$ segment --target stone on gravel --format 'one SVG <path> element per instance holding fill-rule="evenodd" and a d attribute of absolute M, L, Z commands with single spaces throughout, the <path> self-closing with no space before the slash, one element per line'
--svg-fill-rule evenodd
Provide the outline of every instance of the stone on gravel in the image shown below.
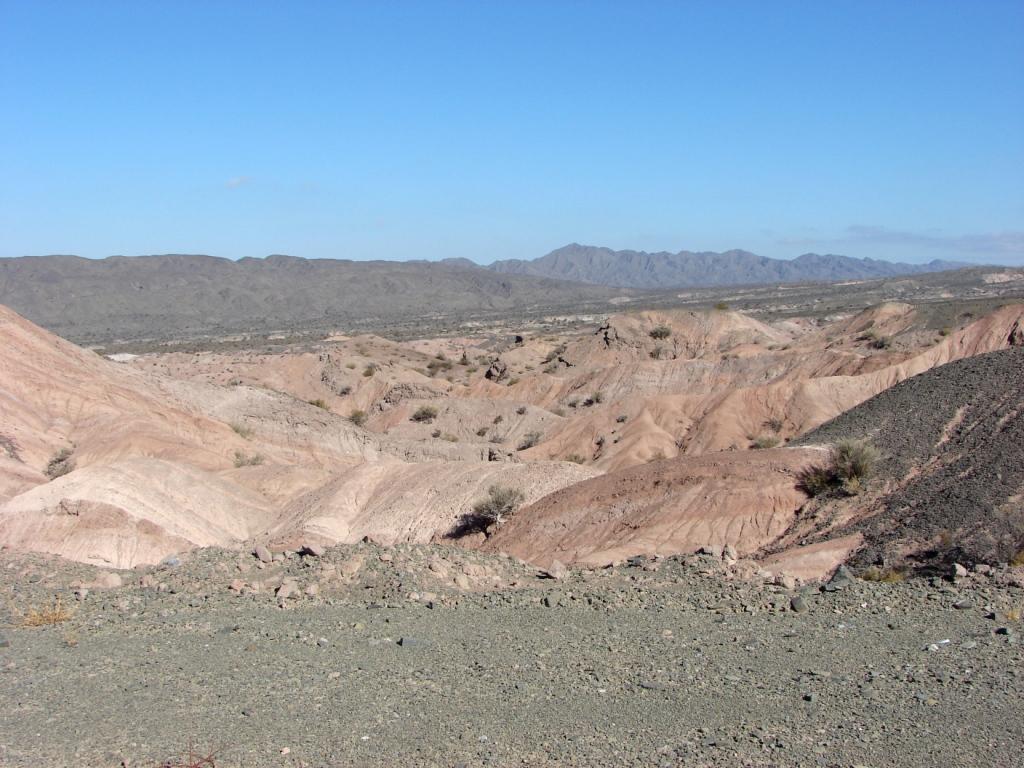
<path fill-rule="evenodd" d="M 851 572 L 842 564 L 835 572 L 831 578 L 822 588 L 824 591 L 833 592 L 842 590 L 850 586 L 854 583 L 854 578 Z"/>
<path fill-rule="evenodd" d="M 253 551 L 254 556 L 261 562 L 266 563 L 272 562 L 273 556 L 269 549 L 262 545 L 257 545 Z"/>
<path fill-rule="evenodd" d="M 797 613 L 806 613 L 809 607 L 803 597 L 799 595 L 796 595 L 791 598 L 790 603 L 791 610 Z"/>
<path fill-rule="evenodd" d="M 544 571 L 544 574 L 551 579 L 560 580 L 565 578 L 568 573 L 566 566 L 560 561 L 556 559 L 552 563 L 549 568 Z"/>
<path fill-rule="evenodd" d="M 303 549 L 302 553 L 307 556 L 317 557 L 321 557 L 325 554 L 326 550 L 324 546 L 317 544 L 306 544 Z"/>
<path fill-rule="evenodd" d="M 406 648 L 419 647 L 424 647 L 428 644 L 425 640 L 418 638 L 402 636 L 397 643 L 400 647 Z"/>

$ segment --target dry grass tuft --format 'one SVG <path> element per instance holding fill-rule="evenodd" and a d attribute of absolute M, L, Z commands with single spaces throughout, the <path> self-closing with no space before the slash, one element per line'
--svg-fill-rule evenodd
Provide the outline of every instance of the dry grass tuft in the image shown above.
<path fill-rule="evenodd" d="M 63 605 L 61 598 L 57 595 L 51 604 L 38 607 L 32 606 L 22 615 L 20 624 L 24 627 L 30 627 L 53 626 L 68 621 L 74 613 Z"/>

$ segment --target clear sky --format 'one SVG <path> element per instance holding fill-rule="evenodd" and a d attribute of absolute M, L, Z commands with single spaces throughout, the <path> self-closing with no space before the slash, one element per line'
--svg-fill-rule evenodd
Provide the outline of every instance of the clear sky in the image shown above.
<path fill-rule="evenodd" d="M 275 253 L 338 258 L 533 258 L 569 242 L 651 250 L 749 250 L 780 258 L 811 251 L 918 261 L 940 258 L 1024 264 L 1024 1 L 835 1 L 579 2 L 509 0 L 318 2 L 0 0 L 0 257 L 64 252 L 88 256 L 181 252 L 237 257 Z"/>

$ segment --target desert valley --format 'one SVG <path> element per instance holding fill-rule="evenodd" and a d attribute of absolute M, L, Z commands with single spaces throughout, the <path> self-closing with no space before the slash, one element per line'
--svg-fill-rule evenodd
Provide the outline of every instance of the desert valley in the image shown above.
<path fill-rule="evenodd" d="M 1024 8 L 1020 0 L 823 3 L 515 0 L 502 2 L 0 0 L 0 768 L 1021 768 L 1024 760 Z"/>
<path fill-rule="evenodd" d="M 972 609 L 991 644 L 1012 643 L 1024 571 L 1015 567 L 1024 539 L 1022 446 L 1024 441 L 1024 270 L 981 270 L 813 286 L 713 289 L 608 298 L 604 312 L 549 309 L 443 321 L 448 330 L 419 338 L 381 326 L 375 333 L 338 327 L 310 332 L 299 325 L 242 335 L 200 330 L 181 337 L 91 340 L 90 350 L 58 337 L 7 307 L 2 310 L 0 517 L 4 588 L 14 628 L 5 630 L 8 681 L 18 681 L 39 642 L 62 645 L 70 660 L 123 642 L 130 657 L 150 638 L 221 636 L 254 653 L 252 617 L 279 643 L 306 620 L 323 625 L 294 639 L 318 658 L 384 643 L 430 656 L 446 647 L 437 635 L 483 632 L 489 621 L 574 609 L 589 620 L 631 611 L 630 623 L 650 621 L 649 612 L 701 611 L 781 624 L 831 609 L 810 597 L 839 578 L 871 591 L 860 610 L 911 599 L 926 581 Z M 73 753 L 94 760 L 146 755 L 154 764 L 188 739 L 220 744 L 245 765 L 282 764 L 281 751 L 307 766 L 338 748 L 322 733 L 311 744 L 273 728 L 242 748 L 224 723 L 203 734 L 209 701 L 138 737 L 131 729 L 75 738 Z M 702 744 L 664 758 L 757 764 L 765 746 Z M 10 737 L 32 720 L 27 700 L 8 716 L 3 755 L 10 765 L 30 764 L 35 750 Z M 507 761 L 524 747 L 510 731 L 502 745 L 472 740 L 460 749 L 474 759 Z M 15 689 L 40 694 L 79 675 L 65 668 L 56 678 L 21 678 Z M 373 751 L 358 742 L 351 765 L 386 764 L 412 752 Z M 596 754 L 584 746 L 526 761 L 589 764 Z M 538 627 L 516 627 L 520 644 L 555 630 L 546 614 Z M 369 609 L 402 637 L 352 618 Z M 675 691 L 679 681 L 647 686 L 632 679 L 624 690 Z M 654 742 L 619 762 L 659 760 Z M 430 765 L 452 753 L 436 744 L 420 757 Z M 55 764 L 67 759 L 58 739 L 47 753 Z M 487 619 L 452 625 L 488 605 Z M 909 751 L 906 765 L 923 764 L 926 754 Z M 675 618 L 656 630 L 676 638 Z M 828 295 L 842 296 L 841 306 L 821 307 Z M 346 675 L 327 668 L 326 683 Z"/>

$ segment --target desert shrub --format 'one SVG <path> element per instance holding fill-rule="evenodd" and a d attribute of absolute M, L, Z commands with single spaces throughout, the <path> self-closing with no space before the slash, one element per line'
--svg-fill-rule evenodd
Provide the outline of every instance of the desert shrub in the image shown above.
<path fill-rule="evenodd" d="M 525 406 L 521 406 L 516 409 L 516 414 L 520 415 L 524 415 L 527 411 L 527 407 Z"/>
<path fill-rule="evenodd" d="M 495 425 L 499 424 L 503 421 L 503 417 L 502 415 L 499 415 L 495 416 L 492 422 Z"/>
<path fill-rule="evenodd" d="M 233 422 L 229 425 L 233 431 L 241 437 L 245 439 L 249 439 L 253 433 L 252 429 L 242 424 Z"/>
<path fill-rule="evenodd" d="M 420 407 L 412 414 L 411 419 L 413 422 L 422 423 L 430 423 L 437 417 L 438 413 L 437 409 L 435 407 L 425 405 Z"/>
<path fill-rule="evenodd" d="M 658 340 L 663 340 L 669 338 L 671 335 L 671 329 L 665 325 L 657 326 L 649 332 L 649 336 L 653 339 Z"/>
<path fill-rule="evenodd" d="M 436 429 L 432 431 L 431 436 L 436 439 L 441 437 L 442 432 L 440 429 Z"/>
<path fill-rule="evenodd" d="M 905 581 L 908 575 L 907 570 L 899 568 L 883 568 L 875 566 L 871 566 L 863 571 L 860 575 L 861 580 L 882 583 L 899 583 Z"/>
<path fill-rule="evenodd" d="M 764 426 L 772 432 L 777 434 L 782 431 L 784 424 L 783 420 L 780 418 L 775 417 L 764 420 Z"/>
<path fill-rule="evenodd" d="M 348 418 L 351 423 L 360 427 L 364 426 L 368 418 L 366 411 L 360 409 L 356 409 L 351 411 Z"/>
<path fill-rule="evenodd" d="M 564 408 L 560 407 L 555 407 L 551 412 L 555 415 L 560 417 L 564 417 L 566 412 Z"/>
<path fill-rule="evenodd" d="M 667 458 L 665 452 L 661 449 L 657 449 L 653 453 L 648 461 L 650 462 L 659 461 L 665 460 Z"/>
<path fill-rule="evenodd" d="M 430 376 L 435 376 L 438 372 L 450 370 L 453 366 L 451 362 L 443 358 L 439 359 L 432 359 L 427 365 L 427 371 Z"/>
<path fill-rule="evenodd" d="M 345 365 L 346 368 L 350 370 L 354 370 L 357 366 L 357 364 L 353 362 L 350 362 Z"/>
<path fill-rule="evenodd" d="M 848 439 L 841 441 L 834 446 L 831 455 L 831 468 L 840 480 L 845 482 L 855 480 L 864 481 L 872 474 L 879 457 L 879 451 L 867 442 Z"/>
<path fill-rule="evenodd" d="M 480 428 L 479 427 L 476 431 L 476 436 L 481 437 L 485 436 L 489 428 L 485 426 Z"/>
<path fill-rule="evenodd" d="M 657 346 L 652 350 L 650 351 L 649 356 L 653 359 L 657 360 L 661 359 L 664 351 L 661 346 Z"/>
<path fill-rule="evenodd" d="M 319 398 L 308 401 L 309 404 L 321 409 L 325 410 L 329 410 L 328 405 L 323 399 Z"/>
<path fill-rule="evenodd" d="M 882 336 L 875 339 L 871 342 L 871 347 L 875 349 L 888 349 L 891 345 L 891 339 L 887 337 Z"/>
<path fill-rule="evenodd" d="M 523 451 L 535 446 L 541 441 L 541 433 L 537 432 L 528 432 L 523 438 L 517 446 L 517 450 Z"/>
<path fill-rule="evenodd" d="M 236 451 L 234 455 L 234 466 L 237 468 L 248 466 L 258 466 L 262 464 L 264 460 L 264 458 L 261 454 L 257 453 L 250 456 L 240 451 Z"/>
<path fill-rule="evenodd" d="M 725 311 L 729 310 L 730 306 L 727 302 L 723 301 L 719 301 L 714 305 L 714 309 L 720 311 Z"/>
<path fill-rule="evenodd" d="M 375 375 L 377 369 L 374 364 L 368 364 L 364 369 L 362 375 L 367 378 L 372 377 Z"/>
<path fill-rule="evenodd" d="M 489 442 L 493 444 L 501 444 L 505 442 L 505 438 L 503 436 L 496 434 L 492 434 L 489 438 Z"/>
<path fill-rule="evenodd" d="M 767 449 L 779 446 L 780 440 L 776 435 L 760 435 L 753 440 L 752 445 L 753 449 Z"/>
<path fill-rule="evenodd" d="M 39 606 L 30 606 L 21 617 L 21 625 L 25 627 L 31 627 L 52 626 L 69 620 L 72 616 L 72 612 L 62 605 L 61 597 L 57 596 L 52 603 Z"/>
<path fill-rule="evenodd" d="M 352 387 L 349 385 L 344 385 L 338 388 L 338 396 L 346 396 L 352 393 Z"/>
<path fill-rule="evenodd" d="M 628 420 L 628 416 L 626 415 L 619 415 L 616 419 L 616 423 L 620 424 L 624 423 Z"/>
<path fill-rule="evenodd" d="M 577 399 L 572 399 L 566 404 L 571 408 L 577 408 L 579 404 L 579 400 Z"/>
<path fill-rule="evenodd" d="M 803 468 L 798 474 L 798 487 L 810 496 L 818 496 L 835 487 L 835 480 L 833 475 L 827 467 L 816 465 Z"/>
<path fill-rule="evenodd" d="M 564 459 L 567 461 L 578 464 L 584 464 L 586 460 L 584 457 L 578 454 L 571 454 Z"/>
<path fill-rule="evenodd" d="M 798 477 L 798 486 L 810 495 L 815 496 L 827 491 L 840 489 L 851 495 L 859 493 L 867 479 L 872 475 L 880 455 L 878 450 L 866 441 L 847 439 L 836 443 L 831 449 L 827 465 L 808 467 L 801 471 Z"/>
<path fill-rule="evenodd" d="M 453 538 L 480 531 L 487 535 L 491 526 L 502 524 L 512 517 L 526 499 L 524 494 L 520 489 L 499 485 L 492 485 L 488 490 L 488 496 L 475 503 L 471 511 L 463 515 L 452 532 Z"/>
<path fill-rule="evenodd" d="M 45 469 L 45 473 L 48 478 L 52 480 L 67 474 L 75 469 L 75 464 L 72 457 L 72 449 L 65 447 L 56 453 L 49 461 Z"/>

